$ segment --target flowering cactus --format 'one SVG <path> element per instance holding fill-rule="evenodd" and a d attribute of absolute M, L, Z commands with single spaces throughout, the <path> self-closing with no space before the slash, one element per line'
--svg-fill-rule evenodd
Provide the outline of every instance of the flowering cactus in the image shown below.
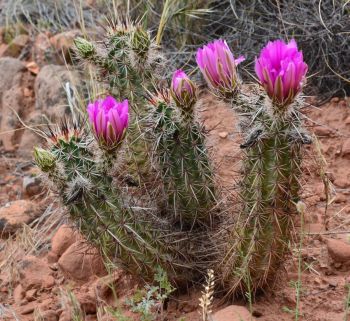
<path fill-rule="evenodd" d="M 128 111 L 128 100 L 126 99 L 122 102 L 117 102 L 113 97 L 109 96 L 104 99 L 99 99 L 88 105 L 87 110 L 94 134 L 101 147 L 108 150 L 113 150 L 118 147 L 125 134 L 128 123 L 129 116 Z"/>
<path fill-rule="evenodd" d="M 172 79 L 171 90 L 171 94 L 177 105 L 182 108 L 189 109 L 193 106 L 197 99 L 196 94 L 196 87 L 186 74 L 185 72 L 180 69 L 174 72 Z"/>
<path fill-rule="evenodd" d="M 281 40 L 270 42 L 262 50 L 259 57 L 255 62 L 255 71 L 262 85 L 265 89 L 269 97 L 272 99 L 273 103 L 279 106 L 288 106 L 300 92 L 305 81 L 305 76 L 308 69 L 307 65 L 303 60 L 303 55 L 301 51 L 298 51 L 297 44 L 293 38 L 288 44 Z"/>
<path fill-rule="evenodd" d="M 293 218 L 297 211 L 295 205 L 299 202 L 302 153 L 303 144 L 310 144 L 311 140 L 302 126 L 302 116 L 299 110 L 301 106 L 301 101 L 297 101 L 293 104 L 289 105 L 302 88 L 307 66 L 302 59 L 302 54 L 298 51 L 294 40 L 287 44 L 276 40 L 265 47 L 256 63 L 256 70 L 261 82 L 266 89 L 267 94 L 272 100 L 272 114 L 270 101 L 262 98 L 260 90 L 251 88 L 249 92 L 242 94 L 238 93 L 233 103 L 233 109 L 241 114 L 242 120 L 240 127 L 245 138 L 245 142 L 241 144 L 241 148 L 245 150 L 242 169 L 243 177 L 240 183 L 240 196 L 242 200 L 242 208 L 228 235 L 222 230 L 219 238 L 224 240 L 226 248 L 221 264 L 222 278 L 232 294 L 241 293 L 254 293 L 258 290 L 272 284 L 275 278 L 275 273 L 283 262 L 284 257 L 288 250 L 288 246 L 293 240 Z"/>
<path fill-rule="evenodd" d="M 237 65 L 246 59 L 242 56 L 236 59 L 235 59 L 225 40 L 219 39 L 204 46 L 197 51 L 196 60 L 199 67 L 209 85 L 214 91 L 220 93 L 223 97 L 232 96 L 236 92 L 239 82 L 236 70 Z"/>

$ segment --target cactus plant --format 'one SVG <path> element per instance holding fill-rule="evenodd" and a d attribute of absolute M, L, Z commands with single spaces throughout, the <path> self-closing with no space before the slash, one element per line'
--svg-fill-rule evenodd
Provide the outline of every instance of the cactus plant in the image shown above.
<path fill-rule="evenodd" d="M 83 62 L 92 64 L 97 69 L 100 78 L 100 82 L 106 84 L 108 93 L 114 97 L 121 100 L 126 98 L 130 101 L 132 108 L 130 125 L 128 131 L 126 155 L 124 166 L 128 171 L 128 176 L 126 180 L 131 181 L 133 185 L 138 185 L 140 186 L 149 184 L 152 179 L 152 170 L 149 161 L 150 148 L 144 138 L 144 132 L 142 128 L 141 120 L 145 117 L 146 109 L 145 111 L 146 102 L 144 95 L 144 89 L 150 86 L 152 82 L 157 82 L 157 77 L 158 71 L 160 65 L 158 60 L 162 58 L 152 41 L 148 32 L 138 25 L 134 25 L 128 22 L 110 26 L 102 46 L 80 37 L 75 40 L 76 52 Z"/>
<path fill-rule="evenodd" d="M 158 220 L 152 210 L 137 210 L 123 199 L 121 191 L 113 183 L 113 178 L 110 174 L 111 167 L 115 165 L 113 161 L 105 162 L 106 158 L 116 160 L 127 122 L 127 102 L 110 106 L 111 98 L 104 101 L 98 101 L 90 106 L 98 109 L 97 116 L 94 110 L 90 109 L 90 114 L 97 117 L 91 123 L 104 117 L 106 120 L 93 129 L 98 143 L 102 149 L 103 157 L 96 153 L 96 146 L 93 139 L 83 127 L 64 122 L 60 129 L 52 130 L 48 138 L 50 143 L 46 149 L 36 148 L 34 152 L 34 156 L 36 163 L 52 182 L 56 188 L 73 221 L 88 240 L 99 248 L 105 259 L 115 261 L 132 273 L 140 275 L 147 280 L 152 279 L 158 266 L 165 270 L 174 284 L 185 282 L 192 279 L 194 268 L 188 248 L 190 235 L 184 233 L 173 231 L 167 222 Z M 124 108 L 119 112 L 121 120 L 126 117 L 123 127 L 114 127 L 114 121 L 117 115 L 111 116 L 110 110 L 116 111 L 122 104 Z M 100 136 L 108 133 L 108 140 Z"/>
<path fill-rule="evenodd" d="M 158 267 L 166 271 L 171 281 L 180 286 L 203 277 L 207 268 L 213 268 L 229 294 L 255 292 L 267 284 L 282 261 L 293 235 L 293 219 L 299 197 L 302 154 L 302 145 L 312 142 L 302 127 L 301 100 L 298 96 L 304 83 L 307 67 L 294 41 L 287 44 L 281 41 L 269 43 L 256 61 L 256 72 L 265 93 L 258 87 L 244 88 L 237 72 L 237 66 L 245 57 L 235 59 L 226 42 L 218 39 L 197 52 L 197 63 L 215 96 L 231 103 L 233 110 L 241 116 L 241 129 L 246 141 L 240 145 L 244 151 L 243 176 L 240 186 L 241 207 L 239 213 L 218 213 L 217 193 L 208 151 L 205 146 L 205 131 L 196 118 L 194 108 L 197 98 L 197 87 L 181 69 L 174 73 L 170 89 L 164 88 L 151 91 L 152 75 L 151 51 L 152 43 L 147 32 L 139 27 L 130 28 L 125 25 L 110 32 L 105 50 L 84 39 L 76 39 L 77 49 L 83 59 L 93 62 L 108 79 L 109 93 L 123 102 L 119 103 L 111 96 L 88 105 L 90 129 L 86 126 L 69 125 L 65 120 L 60 130 L 51 130 L 49 147 L 42 149 L 38 148 L 33 152 L 36 163 L 55 185 L 72 219 L 91 243 L 96 245 L 107 260 L 118 262 L 127 270 L 151 280 Z M 133 172 L 135 164 L 142 167 L 143 173 L 139 175 L 139 184 L 132 188 L 120 181 L 118 175 Z M 134 107 L 129 117 L 129 102 Z M 125 150 L 131 152 L 123 159 Z M 149 180 L 145 179 L 147 174 L 153 177 Z"/>
<path fill-rule="evenodd" d="M 243 293 L 254 293 L 270 282 L 275 275 L 275 271 L 283 261 L 293 234 L 293 218 L 296 211 L 295 205 L 299 198 L 302 151 L 302 145 L 311 142 L 302 128 L 300 109 L 302 103 L 294 98 L 301 90 L 307 68 L 294 41 L 287 44 L 281 41 L 268 44 L 256 61 L 256 70 L 262 86 L 267 90 L 268 98 L 258 89 L 244 93 L 236 88 L 239 81 L 231 82 L 228 87 L 224 81 L 210 82 L 222 98 L 231 97 L 232 108 L 243 116 L 242 127 L 247 140 L 240 147 L 245 150 L 241 192 L 242 210 L 231 226 L 230 233 L 225 233 L 223 228 L 218 235 L 225 239 L 224 254 L 220 262 L 223 283 L 230 294 Z M 234 64 L 233 56 L 216 54 L 210 55 L 206 52 L 212 64 L 219 67 Z M 210 69 L 207 64 L 204 71 L 207 79 L 219 75 L 215 69 Z M 201 62 L 204 54 L 200 52 L 196 57 Z M 226 51 L 226 46 L 218 50 Z M 237 75 L 235 71 L 229 74 Z M 207 51 L 211 48 L 201 49 Z"/>
<path fill-rule="evenodd" d="M 193 110 L 193 106 L 196 100 L 196 89 L 194 85 L 183 71 L 179 70 L 174 73 L 171 89 L 172 101 L 168 90 L 159 91 L 157 95 L 150 98 L 155 110 L 151 113 L 152 123 L 151 131 L 153 135 L 152 140 L 155 144 L 153 151 L 153 158 L 159 167 L 164 188 L 167 212 L 174 224 L 180 225 L 182 230 L 191 230 L 195 227 L 207 227 L 212 226 L 215 220 L 214 209 L 216 202 L 213 174 L 204 141 L 203 129 L 195 118 Z"/>

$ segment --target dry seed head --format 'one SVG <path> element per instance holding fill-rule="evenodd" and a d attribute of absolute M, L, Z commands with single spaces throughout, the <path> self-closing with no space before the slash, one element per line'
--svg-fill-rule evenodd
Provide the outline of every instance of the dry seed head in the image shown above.
<path fill-rule="evenodd" d="M 199 305 L 202 309 L 202 321 L 206 321 L 210 320 L 210 315 L 212 312 L 212 307 L 214 288 L 215 283 L 214 280 L 214 272 L 212 269 L 208 269 L 207 274 L 206 280 L 206 284 L 204 286 L 204 291 L 202 291 L 202 295 L 200 299 L 198 300 L 200 301 Z"/>

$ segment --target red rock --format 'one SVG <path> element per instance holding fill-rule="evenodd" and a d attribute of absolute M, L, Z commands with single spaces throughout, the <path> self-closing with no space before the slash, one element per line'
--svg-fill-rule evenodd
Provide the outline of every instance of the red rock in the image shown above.
<path fill-rule="evenodd" d="M 23 179 L 23 185 L 22 183 L 23 188 L 23 192 L 29 197 L 31 197 L 37 195 L 41 193 L 43 189 L 41 184 L 41 180 L 39 177 L 31 176 L 25 176 Z"/>
<path fill-rule="evenodd" d="M 76 294 L 77 301 L 79 302 L 81 308 L 85 315 L 86 314 L 92 314 L 96 313 L 97 309 L 97 304 L 96 299 L 94 296 L 89 293 L 80 293 Z"/>
<path fill-rule="evenodd" d="M 53 303 L 53 299 L 51 298 L 46 298 L 48 299 L 44 299 L 42 302 L 41 301 L 38 305 L 41 311 L 51 310 L 50 309 Z"/>
<path fill-rule="evenodd" d="M 58 34 L 50 38 L 50 42 L 55 49 L 57 50 L 59 55 L 63 55 L 64 59 L 62 62 L 66 62 L 64 61 L 70 62 L 71 60 L 71 56 L 72 50 L 74 46 L 74 40 L 77 36 L 81 35 L 81 31 L 79 30 L 70 30 Z"/>
<path fill-rule="evenodd" d="M 33 62 L 29 62 L 25 65 L 28 70 L 29 71 L 35 75 L 39 74 L 40 68 L 36 63 L 37 62 L 31 61 Z"/>
<path fill-rule="evenodd" d="M 347 158 L 350 157 L 350 138 L 349 138 L 343 143 L 342 150 L 342 156 Z"/>
<path fill-rule="evenodd" d="M 216 312 L 213 316 L 213 321 L 253 321 L 255 320 L 247 308 L 243 306 L 234 305 L 230 305 L 230 306 Z"/>
<path fill-rule="evenodd" d="M 332 132 L 332 130 L 326 127 L 322 126 L 317 126 L 313 128 L 314 132 L 317 136 L 329 137 Z"/>
<path fill-rule="evenodd" d="M 36 37 L 33 45 L 33 49 L 32 49 L 34 57 L 34 61 L 40 66 L 47 64 L 47 57 L 50 56 L 52 50 L 52 46 L 49 40 L 50 35 L 51 34 L 47 32 L 45 33 L 39 33 Z"/>
<path fill-rule="evenodd" d="M 350 244 L 344 242 L 339 240 L 333 239 L 327 239 L 327 248 L 329 256 L 337 263 L 350 263 Z"/>
<path fill-rule="evenodd" d="M 341 100 L 340 99 L 339 97 L 333 97 L 331 100 L 331 102 L 336 103 L 337 103 Z"/>
<path fill-rule="evenodd" d="M 71 111 L 67 106 L 67 97 L 65 92 L 62 88 L 62 84 L 68 82 L 72 84 L 72 86 L 76 85 L 78 81 L 78 77 L 76 72 L 67 69 L 66 66 L 54 65 L 45 65 L 40 71 L 35 80 L 34 88 L 35 90 L 35 106 L 36 110 L 40 111 L 46 115 L 52 120 L 56 120 L 60 119 Z M 49 100 L 50 104 L 47 103 Z"/>
<path fill-rule="evenodd" d="M 20 262 L 18 270 L 22 285 L 25 291 L 27 291 L 31 289 L 35 289 L 50 288 L 54 286 L 55 282 L 54 278 L 51 275 L 52 272 L 47 264 L 43 260 L 33 256 L 27 256 Z"/>
<path fill-rule="evenodd" d="M 325 231 L 324 225 L 320 223 L 308 223 L 310 224 L 305 224 L 304 229 L 305 232 L 308 233 L 321 233 Z"/>
<path fill-rule="evenodd" d="M 25 296 L 29 303 L 30 302 L 31 302 L 35 300 L 36 298 L 37 289 L 30 289 L 32 290 L 28 290 L 25 295 Z"/>
<path fill-rule="evenodd" d="M 19 309 L 19 313 L 23 315 L 25 315 L 33 313 L 37 305 L 37 303 L 35 302 L 31 302 L 23 306 Z"/>
<path fill-rule="evenodd" d="M 343 203 L 347 202 L 349 198 L 346 195 L 342 194 L 337 194 L 334 200 L 335 203 Z"/>
<path fill-rule="evenodd" d="M 21 284 L 18 284 L 15 288 L 13 294 L 13 298 L 16 304 L 19 305 L 21 301 L 24 297 L 24 292 L 23 288 Z"/>
<path fill-rule="evenodd" d="M 71 313 L 72 314 L 70 310 L 65 310 L 60 314 L 59 321 L 73 321 L 72 317 Z"/>
<path fill-rule="evenodd" d="M 13 39 L 10 44 L 3 48 L 0 54 L 3 57 L 11 57 L 15 58 L 19 57 L 23 49 L 28 43 L 30 39 L 28 35 L 22 34 L 20 34 Z"/>
<path fill-rule="evenodd" d="M 59 317 L 56 311 L 52 310 L 48 310 L 43 312 L 42 313 L 41 311 L 39 320 L 44 321 L 56 321 L 60 318 Z"/>
<path fill-rule="evenodd" d="M 84 241 L 80 240 L 71 245 L 63 254 L 58 261 L 58 265 L 63 272 L 68 276 L 74 279 L 82 281 L 86 281 L 92 276 L 96 275 L 101 276 L 106 275 L 106 270 L 103 263 L 102 259 L 97 249 L 89 245 Z"/>
<path fill-rule="evenodd" d="M 334 185 L 336 185 L 337 187 L 344 188 L 348 188 L 346 187 L 350 186 L 350 182 L 349 179 L 343 178 L 345 177 L 339 177 L 341 178 L 336 178 L 334 181 Z"/>
<path fill-rule="evenodd" d="M 6 151 L 14 151 L 18 144 L 23 131 L 18 129 L 23 126 L 18 117 L 25 121 L 28 114 L 34 106 L 33 105 L 33 97 L 25 97 L 23 88 L 33 86 L 33 76 L 29 74 L 20 60 L 8 57 L 0 58 L 0 68 L 2 76 L 0 79 L 0 134 L 0 141 L 2 141 L 3 146 Z"/>
<path fill-rule="evenodd" d="M 78 241 L 81 237 L 78 232 L 73 229 L 67 225 L 62 225 L 57 231 L 53 237 L 51 241 L 51 252 L 59 257 L 74 243 Z"/>
<path fill-rule="evenodd" d="M 26 200 L 18 200 L 7 204 L 0 208 L 0 235 L 7 235 L 13 233 L 24 224 L 28 224 L 30 223 L 41 214 L 40 208 L 33 202 Z"/>
<path fill-rule="evenodd" d="M 98 278 L 92 285 L 89 292 L 97 298 L 103 300 L 107 301 L 108 297 L 113 293 L 112 291 L 113 287 L 118 293 L 117 284 L 123 283 L 124 282 L 120 282 L 121 276 L 124 272 L 121 270 L 117 270 L 111 274 L 105 276 L 101 278 Z"/>

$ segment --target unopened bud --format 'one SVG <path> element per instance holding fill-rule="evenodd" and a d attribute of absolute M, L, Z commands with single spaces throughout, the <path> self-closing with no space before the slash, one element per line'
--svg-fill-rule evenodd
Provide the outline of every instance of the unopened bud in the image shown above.
<path fill-rule="evenodd" d="M 85 39 L 80 37 L 77 37 L 74 41 L 75 46 L 79 54 L 83 59 L 87 59 L 92 57 L 96 54 L 96 50 L 94 45 L 92 43 Z"/>
<path fill-rule="evenodd" d="M 34 148 L 34 152 L 33 154 L 35 162 L 40 169 L 44 172 L 48 172 L 52 170 L 56 167 L 56 158 L 51 152 L 41 148 L 37 147 Z"/>

